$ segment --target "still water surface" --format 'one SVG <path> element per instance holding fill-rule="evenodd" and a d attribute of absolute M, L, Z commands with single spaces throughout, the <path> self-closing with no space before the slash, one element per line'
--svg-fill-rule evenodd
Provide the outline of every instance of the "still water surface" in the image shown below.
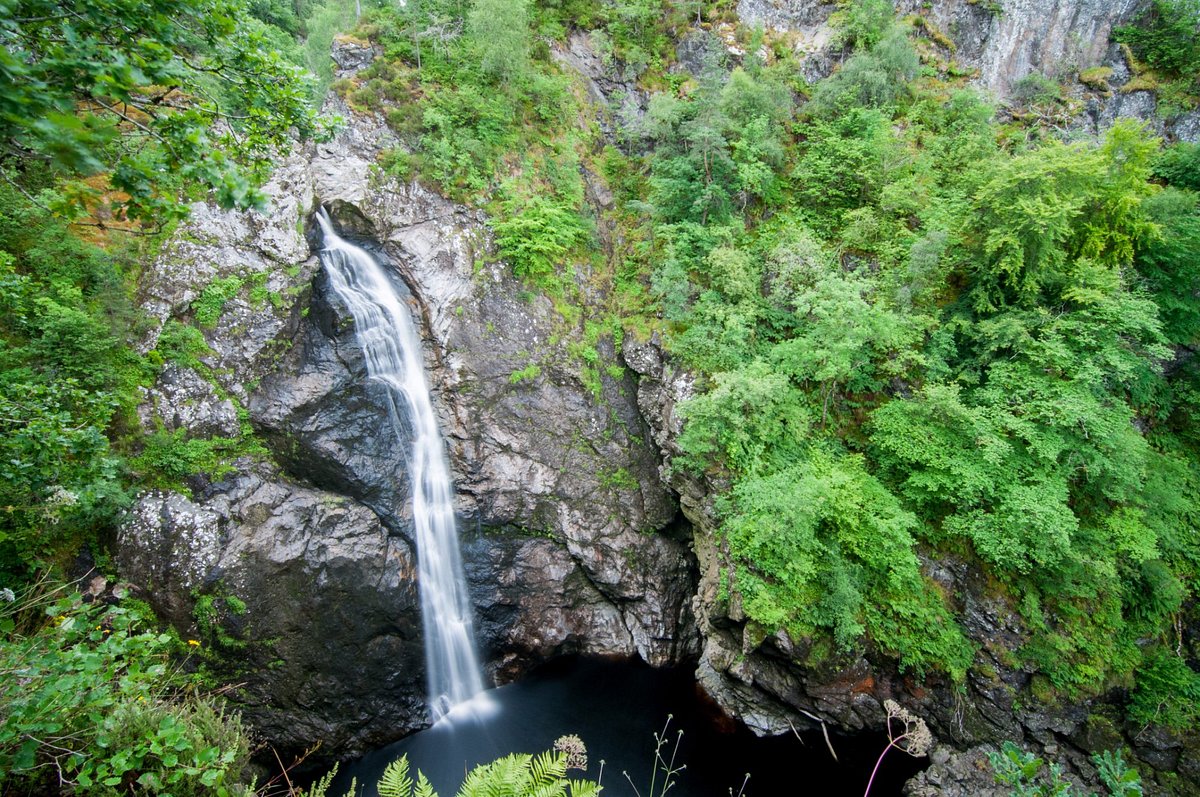
<path fill-rule="evenodd" d="M 412 769 L 421 769 L 442 797 L 454 797 L 467 769 L 513 752 L 534 753 L 550 749 L 557 737 L 573 733 L 584 739 L 590 755 L 587 773 L 570 772 L 569 777 L 601 778 L 600 761 L 605 760 L 601 781 L 604 797 L 649 797 L 655 741 L 671 714 L 664 755 L 669 756 L 681 729 L 676 765 L 687 764 L 668 793 L 670 797 L 724 797 L 737 796 L 748 771 L 751 775 L 742 793 L 746 797 L 774 795 L 861 795 L 886 738 L 876 734 L 831 738 L 840 761 L 834 763 L 819 732 L 762 739 L 727 719 L 699 693 L 689 671 L 652 669 L 641 664 L 570 658 L 555 661 L 517 683 L 488 691 L 483 705 L 473 712 L 458 710 L 438 724 L 344 767 L 330 795 L 344 795 L 353 776 L 366 797 L 376 797 L 374 786 L 387 763 L 407 753 Z M 925 764 L 894 751 L 888 753 L 871 793 L 873 797 L 900 795 L 902 784 Z M 637 790 L 625 779 L 626 771 Z"/>

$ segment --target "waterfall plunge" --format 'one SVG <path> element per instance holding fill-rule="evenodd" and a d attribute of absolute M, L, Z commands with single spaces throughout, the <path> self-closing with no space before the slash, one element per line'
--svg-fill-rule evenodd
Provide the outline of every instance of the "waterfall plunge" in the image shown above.
<path fill-rule="evenodd" d="M 453 503 L 453 487 L 425 376 L 421 346 L 411 317 L 380 264 L 370 253 L 339 238 L 323 208 L 317 215 L 324 236 L 320 257 L 333 287 L 354 317 L 356 337 L 364 353 L 369 377 L 387 388 L 389 417 L 393 433 L 403 441 L 403 419 L 411 424 L 412 440 L 407 462 L 412 488 L 413 515 L 418 559 L 418 580 L 425 640 L 429 709 L 435 723 L 456 707 L 482 692 L 483 686 L 474 640 L 472 615 L 462 568 Z"/>

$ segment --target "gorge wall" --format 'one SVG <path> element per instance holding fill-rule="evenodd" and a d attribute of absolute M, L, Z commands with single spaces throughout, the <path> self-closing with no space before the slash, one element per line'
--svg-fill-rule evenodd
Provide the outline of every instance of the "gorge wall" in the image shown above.
<path fill-rule="evenodd" d="M 654 665 L 699 659 L 698 679 L 721 706 L 763 734 L 824 724 L 847 732 L 884 724 L 883 699 L 896 698 L 928 719 L 940 742 L 930 769 L 911 785 L 912 794 L 993 794 L 983 752 L 1000 739 L 1017 739 L 1092 776 L 1085 753 L 1129 743 L 1143 762 L 1200 782 L 1200 758 L 1178 740 L 1148 732 L 1131 738 L 1106 716 L 1102 702 L 1049 707 L 1027 701 L 1032 675 L 1009 665 L 1022 633 L 1016 613 L 962 562 L 925 560 L 926 574 L 956 598 L 955 610 L 980 651 L 967 687 L 915 680 L 868 656 L 819 667 L 801 667 L 807 650 L 784 634 L 763 637 L 734 604 L 720 600 L 714 499 L 723 485 L 685 477 L 669 467 L 682 421 L 674 409 L 693 393 L 692 376 L 675 366 L 655 340 L 608 344 L 607 356 L 628 366 L 619 377 L 604 372 L 598 394 L 583 381 L 563 342 L 564 321 L 549 299 L 530 292 L 491 257 L 486 217 L 418 185 L 384 178 L 374 166 L 380 151 L 395 144 L 382 121 L 337 107 L 349 122 L 333 141 L 293 152 L 269 184 L 270 212 L 243 216 L 200 205 L 143 277 L 141 302 L 161 324 L 142 344 L 149 350 L 171 324 L 191 325 L 208 287 L 235 278 L 239 287 L 212 326 L 200 324 L 209 350 L 194 362 L 167 362 L 140 410 L 145 428 L 235 439 L 250 427 L 267 448 L 238 459 L 232 472 L 195 476 L 183 489 L 142 495 L 119 535 L 120 569 L 161 612 L 180 627 L 195 626 L 198 598 L 214 597 L 225 639 L 213 643 L 242 690 L 237 698 L 255 728 L 283 752 L 298 752 L 319 741 L 342 757 L 385 743 L 426 723 L 420 624 L 403 449 L 380 428 L 384 397 L 368 382 L 351 321 L 318 269 L 310 214 L 324 204 L 347 235 L 375 250 L 407 297 L 425 341 L 430 380 L 457 487 L 465 560 L 489 674 L 502 683 L 555 655 L 577 652 L 641 657 Z M 998 14 L 986 2 L 901 2 L 898 10 L 925 14 L 956 43 L 955 57 L 978 71 L 978 83 L 1001 96 L 1026 74 L 1110 64 L 1116 88 L 1125 62 L 1107 33 L 1139 10 L 1139 0 L 1003 0 Z M 828 20 L 836 5 L 802 0 L 741 0 L 741 19 L 792 31 L 815 76 L 834 67 Z M 1081 128 L 1097 129 L 1124 115 L 1146 116 L 1170 136 L 1200 138 L 1200 116 L 1157 121 L 1151 92 L 1097 94 L 1077 85 Z M 584 72 L 598 101 L 619 89 L 577 36 L 561 62 Z M 345 41 L 336 54 L 345 75 L 369 61 L 371 50 Z"/>
<path fill-rule="evenodd" d="M 939 54 L 972 71 L 972 83 L 1001 100 L 1007 99 L 1020 81 L 1030 75 L 1044 75 L 1064 85 L 1067 101 L 1073 104 L 1071 125 L 1089 134 L 1106 129 L 1118 118 L 1143 118 L 1161 134 L 1187 141 L 1200 140 L 1200 111 L 1162 117 L 1154 90 L 1131 83 L 1135 66 L 1109 37 L 1115 27 L 1133 21 L 1149 4 L 1148 0 L 893 0 L 897 14 L 922 16 L 926 30 L 936 31 Z M 741 21 L 789 34 L 809 81 L 828 76 L 841 57 L 831 19 L 839 4 L 820 0 L 739 0 L 736 10 Z M 1100 66 L 1112 70 L 1104 85 L 1086 85 L 1078 81 L 1079 73 Z"/>
<path fill-rule="evenodd" d="M 230 678 L 247 683 L 239 699 L 254 726 L 281 750 L 299 751 L 319 741 L 343 757 L 389 741 L 426 723 L 414 543 L 409 537 L 405 453 L 391 435 L 379 435 L 385 397 L 368 380 L 349 316 L 316 266 L 308 216 L 324 203 L 348 234 L 365 235 L 408 298 L 427 346 L 429 376 L 456 483 L 467 571 L 490 675 L 503 683 L 551 656 L 575 652 L 640 657 L 655 665 L 680 661 L 697 650 L 690 608 L 694 585 L 689 530 L 657 474 L 658 456 L 637 407 L 633 377 L 604 375 L 599 396 L 582 383 L 556 339 L 562 322 L 546 298 L 532 297 L 498 265 L 483 265 L 489 243 L 483 217 L 415 185 L 376 181 L 371 168 L 389 134 L 371 118 L 355 117 L 334 142 L 292 155 L 268 187 L 272 210 L 266 215 L 237 215 L 201 206 L 142 280 L 142 302 L 162 323 L 190 323 L 207 286 L 233 277 L 247 286 L 225 301 L 219 322 L 203 331 L 209 350 L 193 367 L 168 361 L 140 411 L 147 429 L 185 429 L 194 437 L 237 437 L 241 422 L 254 426 L 270 451 L 239 459 L 232 474 L 193 478 L 184 492 L 155 491 L 140 498 L 118 538 L 122 572 L 177 626 L 189 628 L 200 595 L 214 596 L 224 624 L 244 638 L 268 641 L 225 650 L 220 658 L 243 661 Z M 539 375 L 514 380 L 531 362 L 541 363 Z M 227 610 L 244 601 L 244 614 Z"/>

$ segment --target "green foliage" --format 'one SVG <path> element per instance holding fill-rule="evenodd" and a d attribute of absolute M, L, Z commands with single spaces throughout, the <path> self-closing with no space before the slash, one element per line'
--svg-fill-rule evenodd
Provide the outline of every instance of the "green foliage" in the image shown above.
<path fill-rule="evenodd" d="M 904 668 L 923 674 L 932 669 L 946 670 L 956 681 L 965 677 L 973 652 L 942 603 L 939 595 L 923 581 L 912 545 L 916 519 L 903 510 L 883 486 L 865 472 L 860 459 L 852 457 L 832 458 L 818 453 L 810 461 L 767 476 L 742 479 L 733 490 L 730 514 L 721 528 L 735 565 L 733 581 L 748 615 L 770 629 L 785 627 L 794 638 L 809 636 L 816 629 L 827 629 L 843 651 L 853 649 L 865 632 Z"/>
<path fill-rule="evenodd" d="M 244 283 L 244 278 L 238 275 L 231 275 L 223 278 L 216 278 L 206 286 L 193 304 L 192 309 L 196 322 L 202 327 L 210 328 L 216 325 L 224 308 L 225 304 L 239 293 Z"/>
<path fill-rule="evenodd" d="M 58 598 L 35 595 L 15 604 L 1 604 L 0 625 L 0 704 L 5 705 L 6 721 L 0 729 L 0 768 L 7 772 L 10 786 L 45 793 L 89 795 L 127 794 L 224 795 L 244 793 L 239 780 L 249 757 L 248 740 L 237 717 L 225 713 L 218 703 L 186 692 L 188 681 L 170 662 L 174 638 L 148 630 L 146 619 L 133 607 L 85 605 L 77 595 Z"/>
<path fill-rule="evenodd" d="M 1170 75 L 1200 75 L 1200 42 L 1197 38 L 1197 29 L 1200 25 L 1200 4 L 1194 0 L 1154 0 L 1131 25 L 1117 27 L 1113 33 L 1114 40 L 1127 43 L 1139 58 L 1152 68 Z"/>
<path fill-rule="evenodd" d="M 584 797 L 596 797 L 600 792 L 600 785 L 592 781 L 568 779 L 565 774 L 573 765 L 567 752 L 556 750 L 533 755 L 525 754 L 512 754 L 474 768 L 467 774 L 457 793 L 457 797 Z M 427 778 L 418 770 L 415 782 L 410 773 L 410 766 L 406 755 L 387 765 L 377 785 L 379 797 L 438 797 Z M 299 797 L 325 797 L 332 780 L 331 773 Z"/>
<path fill-rule="evenodd" d="M 983 310 L 1014 303 L 1028 306 L 1044 300 L 1088 303 L 1116 287 L 1119 268 L 1130 262 L 1136 247 L 1151 236 L 1155 228 L 1140 210 L 1140 203 L 1154 192 L 1146 181 L 1156 145 L 1136 123 L 1120 122 L 1111 129 L 1102 147 L 1093 148 L 1051 143 L 1023 155 L 994 163 L 986 183 L 976 192 L 970 232 L 977 269 L 973 298 L 977 309 Z"/>
<path fill-rule="evenodd" d="M 832 76 L 818 85 L 806 112 L 822 118 L 835 118 L 840 114 L 855 108 L 889 108 L 908 95 L 907 82 L 915 77 L 919 63 L 918 57 L 904 30 L 898 25 L 891 25 L 869 48 L 856 51 Z"/>
<path fill-rule="evenodd" d="M 218 592 L 203 594 L 196 596 L 192 614 L 201 639 L 191 641 L 203 643 L 196 646 L 202 654 L 206 656 L 215 651 L 227 657 L 232 653 L 246 648 L 247 642 L 230 633 L 227 626 L 231 619 L 245 614 L 246 606 L 244 602 L 218 586 Z"/>
<path fill-rule="evenodd" d="M 333 63 L 330 53 L 333 41 L 338 33 L 350 30 L 355 26 L 355 2 L 351 0 L 325 0 L 312 6 L 305 24 L 306 34 L 303 47 L 303 64 L 315 78 L 312 88 L 312 95 L 317 102 L 321 100 L 333 82 Z"/>
<path fill-rule="evenodd" d="M 497 83 L 520 79 L 527 72 L 530 46 L 529 13 L 528 0 L 474 0 L 467 18 L 467 35 L 479 54 L 480 69 L 489 78 Z"/>
<path fill-rule="evenodd" d="M 1178 730 L 1194 728 L 1200 719 L 1200 674 L 1190 668 L 1187 664 L 1175 651 L 1159 646 L 1152 650 L 1136 674 L 1136 686 L 1130 707 L 1130 716 L 1136 721 L 1142 723 L 1155 723 Z"/>
<path fill-rule="evenodd" d="M 537 363 L 531 363 L 524 368 L 513 371 L 509 376 L 509 380 L 510 384 L 519 384 L 523 382 L 535 380 L 541 375 L 542 369 Z"/>
<path fill-rule="evenodd" d="M 137 399 L 137 386 L 148 376 L 144 361 L 120 342 L 134 324 L 132 306 L 122 278 L 123 261 L 77 239 L 63 224 L 9 188 L 0 189 L 0 383 L 0 557 L 0 576 L 20 577 L 61 554 L 65 549 L 91 541 L 99 530 L 111 523 L 128 498 L 117 458 L 105 433 L 130 413 Z"/>
<path fill-rule="evenodd" d="M 1128 768 L 1123 759 L 1122 750 L 1106 751 L 1093 754 L 1092 758 L 1097 767 L 1099 777 L 1113 797 L 1133 797 L 1143 795 L 1143 790 L 1137 770 Z"/>
<path fill-rule="evenodd" d="M 492 222 L 498 254 L 508 263 L 517 277 L 538 284 L 544 284 L 554 276 L 572 248 L 584 239 L 585 233 L 579 214 L 561 202 L 546 196 L 533 196 L 525 199 L 513 199 L 506 203 L 504 216 Z"/>
<path fill-rule="evenodd" d="M 1013 742 L 1005 741 L 1000 752 L 989 753 L 988 757 L 996 782 L 1011 787 L 1013 797 L 1069 797 L 1074 793 L 1071 784 L 1064 780 L 1062 766 L 1054 762 L 1047 765 L 1046 761 L 1020 749 Z M 1093 756 L 1103 783 L 1112 797 L 1130 797 L 1144 793 L 1137 770 L 1127 768 L 1119 751 L 1098 753 Z"/>
<path fill-rule="evenodd" d="M 888 133 L 888 121 L 885 115 L 877 111 L 858 108 L 850 110 L 828 121 L 820 121 L 807 128 L 807 135 L 802 154 L 793 173 L 798 197 L 817 209 L 830 211 L 849 210 L 863 206 L 879 194 L 885 175 L 885 165 L 894 146 Z"/>
<path fill-rule="evenodd" d="M 853 0 L 840 11 L 836 20 L 842 42 L 857 49 L 869 50 L 878 44 L 892 26 L 894 21 L 894 11 L 890 3 L 885 0 Z"/>
<path fill-rule="evenodd" d="M 121 217 L 155 223 L 186 214 L 179 192 L 194 185 L 208 191 L 224 206 L 249 207 L 263 201 L 256 187 L 272 152 L 288 144 L 289 129 L 305 134 L 316 132 L 316 122 L 303 76 L 267 44 L 263 24 L 249 15 L 243 0 L 199 0 L 103 3 L 90 1 L 7 0 L 0 7 L 0 137 L 17 161 L 45 164 L 68 182 L 44 198 L 66 213 L 81 215 L 102 199 Z M 84 180 L 102 174 L 100 183 Z"/>
<path fill-rule="evenodd" d="M 700 471 L 714 461 L 723 463 L 737 473 L 754 473 L 804 451 L 812 418 L 805 408 L 802 395 L 785 376 L 774 371 L 764 362 L 756 361 L 739 370 L 715 375 L 713 388 L 679 408 L 687 424 L 678 440 L 684 456 L 676 463 Z"/>
<path fill-rule="evenodd" d="M 1159 308 L 1166 338 L 1171 342 L 1190 345 L 1200 337 L 1200 223 L 1200 203 L 1195 193 L 1169 188 L 1146 201 L 1146 213 L 1158 227 L 1160 233 L 1142 246 L 1136 260 L 1136 267 Z"/>
<path fill-rule="evenodd" d="M 202 332 L 194 326 L 182 323 L 174 319 L 169 319 L 164 325 L 159 335 L 155 349 L 163 360 L 174 362 L 180 365 L 197 369 L 203 368 L 200 357 L 210 354 L 211 350 Z"/>
<path fill-rule="evenodd" d="M 145 485 L 169 489 L 182 489 L 187 477 L 202 473 L 217 481 L 234 471 L 233 460 L 240 456 L 264 453 L 256 442 L 244 439 L 219 437 L 199 438 L 189 436 L 188 431 L 181 428 L 172 432 L 156 431 L 146 436 L 142 452 L 131 459 L 129 464 Z"/>
<path fill-rule="evenodd" d="M 1200 191 L 1200 143 L 1177 142 L 1163 149 L 1155 158 L 1152 166 L 1154 175 L 1172 186 L 1193 191 Z"/>
<path fill-rule="evenodd" d="M 1029 634 L 1016 657 L 1067 694 L 1096 691 L 1130 678 L 1143 659 L 1144 640 L 1161 636 L 1186 605 L 1200 563 L 1195 546 L 1193 407 L 1200 373 L 1188 366 L 1163 374 L 1173 344 L 1197 339 L 1193 194 L 1152 184 L 1152 169 L 1175 182 L 1187 181 L 1185 148 L 1158 156 L 1158 143 L 1134 123 L 1121 122 L 1100 142 L 1048 142 L 1007 152 L 1000 147 L 991 107 L 969 92 L 944 92 L 910 80 L 915 62 L 903 33 L 865 3 L 848 9 L 854 53 L 835 76 L 815 87 L 772 169 L 789 180 L 775 218 L 767 220 L 705 192 L 704 168 L 720 173 L 736 104 L 712 104 L 721 73 L 703 74 L 687 98 L 660 95 L 651 102 L 645 130 L 654 146 L 647 199 L 659 257 L 653 285 L 671 327 L 667 339 L 674 352 L 705 375 L 699 395 L 678 409 L 685 422 L 675 465 L 729 486 L 722 522 L 728 585 L 750 617 L 770 629 L 833 641 L 832 649 L 876 649 L 919 671 L 940 669 L 961 678 L 972 656 L 947 606 L 922 575 L 914 546 L 976 562 L 1015 593 Z M 865 554 L 860 532 L 902 565 L 891 572 Z M 1030 80 L 1026 103 L 1054 102 L 1058 88 Z M 709 146 L 709 162 L 691 156 Z"/>
<path fill-rule="evenodd" d="M 1012 97 L 1020 105 L 1028 106 L 1049 105 L 1062 100 L 1062 87 L 1057 83 L 1044 75 L 1036 73 L 1031 73 L 1015 83 L 1012 89 Z"/>
<path fill-rule="evenodd" d="M 457 187 L 470 191 L 480 191 L 491 181 L 498 157 L 513 142 L 511 132 L 514 121 L 514 109 L 503 95 L 491 92 L 484 94 L 471 85 L 463 88 L 447 88 L 433 95 L 425 107 L 422 122 L 425 132 L 421 139 L 423 161 L 431 177 L 446 187 Z"/>

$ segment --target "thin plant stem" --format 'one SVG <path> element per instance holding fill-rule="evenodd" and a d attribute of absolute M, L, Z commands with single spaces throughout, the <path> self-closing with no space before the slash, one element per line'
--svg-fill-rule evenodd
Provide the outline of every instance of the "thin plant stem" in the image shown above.
<path fill-rule="evenodd" d="M 868 797 L 877 773 L 887 752 L 894 747 L 899 748 L 898 742 L 906 738 L 908 733 L 902 734 L 894 739 L 891 734 L 890 716 L 887 721 L 889 742 L 884 748 L 877 760 L 870 777 L 864 793 L 864 797 Z"/>

